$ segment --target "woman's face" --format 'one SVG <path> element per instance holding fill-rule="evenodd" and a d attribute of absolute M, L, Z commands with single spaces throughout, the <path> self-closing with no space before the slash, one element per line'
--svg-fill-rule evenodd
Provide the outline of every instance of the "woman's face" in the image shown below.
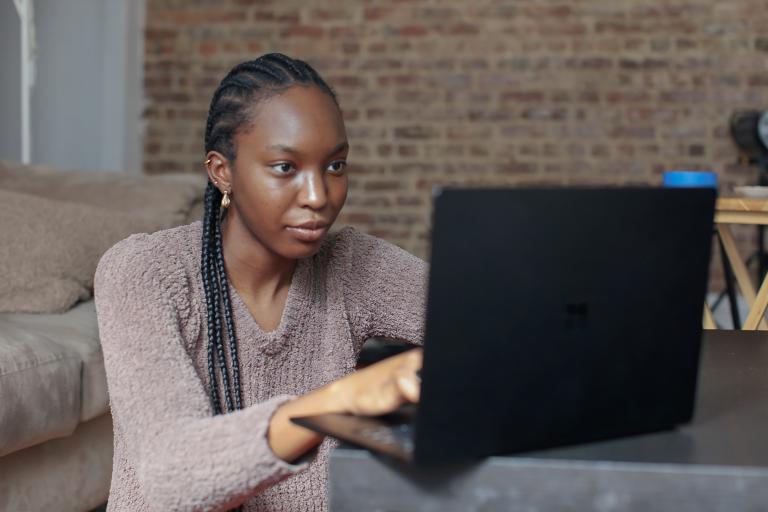
<path fill-rule="evenodd" d="M 345 128 L 339 108 L 328 95 L 315 86 L 294 86 L 283 92 L 257 103 L 252 125 L 235 136 L 236 161 L 229 163 L 229 188 L 232 192 L 227 222 L 239 223 L 248 230 L 255 240 L 268 250 L 283 257 L 293 259 L 309 257 L 319 249 L 323 238 L 341 210 L 347 196 L 347 179 L 346 160 L 349 148 Z"/>

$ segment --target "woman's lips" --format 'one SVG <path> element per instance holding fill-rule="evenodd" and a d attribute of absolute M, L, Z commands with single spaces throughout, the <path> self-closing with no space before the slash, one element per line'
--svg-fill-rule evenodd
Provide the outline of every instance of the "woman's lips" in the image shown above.
<path fill-rule="evenodd" d="M 299 240 L 305 242 L 317 242 L 325 235 L 328 229 L 328 225 L 321 225 L 286 226 L 286 230 Z"/>

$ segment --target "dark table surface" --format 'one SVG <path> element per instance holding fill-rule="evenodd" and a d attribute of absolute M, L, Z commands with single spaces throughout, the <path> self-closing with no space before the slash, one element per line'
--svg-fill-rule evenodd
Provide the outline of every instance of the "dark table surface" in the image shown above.
<path fill-rule="evenodd" d="M 525 454 L 529 457 L 564 459 L 697 464 L 708 465 L 757 466 L 768 467 L 768 332 L 752 331 L 704 331 L 696 404 L 693 421 L 672 431 Z M 653 379 L 653 369 L 649 367 L 648 378 Z"/>
<path fill-rule="evenodd" d="M 340 448 L 331 453 L 329 481 L 330 509 L 335 512 L 370 510 L 385 511 L 442 511 L 447 512 L 529 510 L 565 511 L 598 510 L 605 512 L 643 511 L 648 512 L 731 512 L 739 510 L 768 511 L 768 332 L 709 331 L 704 334 L 696 407 L 693 422 L 670 431 L 544 451 L 492 457 L 463 466 L 423 469 L 373 455 L 364 450 Z M 649 368 L 647 378 L 653 379 L 653 368 Z"/>

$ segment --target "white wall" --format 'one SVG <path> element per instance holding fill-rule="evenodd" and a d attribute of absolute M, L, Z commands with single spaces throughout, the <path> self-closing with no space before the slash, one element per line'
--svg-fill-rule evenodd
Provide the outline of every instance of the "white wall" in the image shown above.
<path fill-rule="evenodd" d="M 131 0 L 35 0 L 35 21 L 38 50 L 36 83 L 32 95 L 32 162 L 64 168 L 141 171 L 141 130 L 144 2 Z M 0 157 L 19 161 L 20 154 L 19 115 L 19 21 L 11 0 L 0 0 L 0 65 L 4 71 L 0 76 L 0 113 L 4 121 L 0 124 Z"/>
<path fill-rule="evenodd" d="M 3 69 L 0 73 L 0 159 L 19 161 L 21 156 L 20 118 L 21 114 L 20 105 L 20 91 L 19 76 L 20 70 L 19 39 L 20 35 L 19 20 L 12 0 L 0 0 L 0 69 Z"/>

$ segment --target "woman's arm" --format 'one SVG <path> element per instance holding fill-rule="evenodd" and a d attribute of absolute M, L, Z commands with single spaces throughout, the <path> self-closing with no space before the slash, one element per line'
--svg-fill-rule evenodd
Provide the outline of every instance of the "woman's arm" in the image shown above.
<path fill-rule="evenodd" d="M 420 383 L 415 371 L 421 368 L 422 354 L 421 349 L 414 349 L 377 363 L 284 404 L 277 409 L 270 422 L 268 436 L 270 446 L 275 454 L 286 461 L 293 461 L 311 449 L 322 441 L 322 436 L 314 432 L 294 424 L 290 421 L 291 417 L 310 415 L 332 412 L 346 412 L 364 415 L 379 415 L 393 411 L 406 402 L 418 402 Z"/>
<path fill-rule="evenodd" d="M 337 234 L 335 249 L 337 253 L 331 264 L 338 275 L 354 339 L 359 343 L 370 337 L 379 336 L 400 339 L 418 344 L 422 342 L 426 295 L 427 266 L 424 261 L 391 244 L 348 227 Z M 291 423 L 291 417 L 334 412 L 347 412 L 366 415 L 375 415 L 391 412 L 406 401 L 417 402 L 421 383 L 415 373 L 421 366 L 421 348 L 386 359 L 281 406 L 271 419 L 268 436 L 273 452 L 286 461 L 294 460 L 322 441 L 322 436 Z"/>
<path fill-rule="evenodd" d="M 338 233 L 337 248 L 340 254 L 338 268 L 344 290 L 344 297 L 352 331 L 357 342 L 361 344 L 368 338 L 377 337 L 396 339 L 416 344 L 423 343 L 427 288 L 428 265 L 424 261 L 393 244 L 350 228 L 345 228 Z"/>

